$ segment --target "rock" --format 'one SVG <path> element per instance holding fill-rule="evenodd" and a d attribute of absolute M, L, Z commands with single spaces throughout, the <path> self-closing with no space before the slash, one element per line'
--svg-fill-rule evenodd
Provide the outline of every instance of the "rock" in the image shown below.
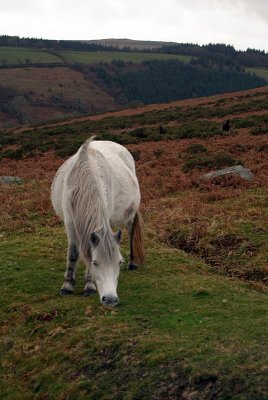
<path fill-rule="evenodd" d="M 7 176 L 0 176 L 0 183 L 12 184 L 13 183 L 22 183 L 23 181 L 23 179 L 19 177 Z"/>
<path fill-rule="evenodd" d="M 221 176 L 228 175 L 234 175 L 239 176 L 244 179 L 247 180 L 251 180 L 253 179 L 253 175 L 249 169 L 244 167 L 240 165 L 236 165 L 238 166 L 229 167 L 221 170 L 213 171 L 202 176 L 202 179 L 206 180 L 214 178 Z"/>

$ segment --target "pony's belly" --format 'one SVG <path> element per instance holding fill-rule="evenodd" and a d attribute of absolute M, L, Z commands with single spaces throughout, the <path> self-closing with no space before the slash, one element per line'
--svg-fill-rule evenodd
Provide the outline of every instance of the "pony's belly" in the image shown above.
<path fill-rule="evenodd" d="M 115 204 L 113 212 L 110 218 L 110 223 L 112 227 L 117 227 L 121 225 L 127 225 L 128 222 L 133 221 L 134 218 L 137 211 L 139 207 L 139 200 L 137 197 L 136 199 L 131 201 L 131 203 L 129 200 L 124 202 L 119 202 Z"/>

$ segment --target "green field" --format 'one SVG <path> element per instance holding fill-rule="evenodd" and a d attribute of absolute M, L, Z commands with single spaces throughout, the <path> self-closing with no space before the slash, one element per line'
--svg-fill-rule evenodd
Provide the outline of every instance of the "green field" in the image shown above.
<path fill-rule="evenodd" d="M 62 61 L 60 58 L 54 55 L 50 54 L 45 51 L 28 48 L 14 47 L 0 47 L 0 65 L 11 64 L 22 64 L 35 63 L 39 64 L 46 63 L 61 63 Z"/>
<path fill-rule="evenodd" d="M 246 71 L 252 74 L 256 74 L 259 77 L 266 79 L 268 82 L 268 68 L 246 68 Z"/>
<path fill-rule="evenodd" d="M 87 52 L 81 51 L 59 51 L 58 54 L 68 63 L 82 63 L 89 64 L 101 62 L 105 62 L 109 63 L 115 60 L 121 60 L 124 62 L 129 62 L 140 63 L 146 60 L 160 60 L 175 59 L 179 60 L 183 62 L 190 62 L 191 58 L 190 56 L 177 55 L 163 54 L 139 53 L 108 51 Z"/>
<path fill-rule="evenodd" d="M 265 294 L 252 289 L 240 282 L 208 273 L 200 261 L 187 256 L 182 252 L 162 247 L 153 242 L 147 243 L 147 255 L 146 267 L 136 272 L 122 271 L 119 284 L 120 305 L 115 309 L 109 309 L 99 305 L 98 295 L 88 298 L 82 298 L 83 270 L 79 269 L 78 283 L 74 296 L 61 298 L 58 293 L 63 278 L 65 258 L 66 241 L 63 229 L 55 228 L 42 228 L 36 224 L 36 234 L 13 235 L 1 238 L 1 263 L 2 289 L 1 312 L 1 399 L 107 399 L 177 399 L 183 393 L 196 392 L 194 399 L 235 399 L 262 400 L 267 399 L 265 392 L 265 367 L 267 361 L 265 350 L 265 333 L 267 326 Z M 127 250 L 125 246 L 123 253 L 127 258 Z M 212 395 L 218 392 L 218 398 Z"/>
<path fill-rule="evenodd" d="M 101 51 L 96 52 L 76 51 L 57 51 L 58 56 L 45 51 L 28 48 L 12 47 L 0 47 L 0 65 L 11 64 L 24 64 L 35 63 L 39 64 L 46 63 L 62 63 L 62 57 L 68 64 L 77 63 L 82 63 L 89 64 L 101 62 L 111 62 L 114 60 L 121 60 L 125 62 L 129 62 L 140 63 L 145 60 L 156 60 L 177 59 L 183 62 L 190 62 L 191 56 L 160 54 L 140 53 Z"/>

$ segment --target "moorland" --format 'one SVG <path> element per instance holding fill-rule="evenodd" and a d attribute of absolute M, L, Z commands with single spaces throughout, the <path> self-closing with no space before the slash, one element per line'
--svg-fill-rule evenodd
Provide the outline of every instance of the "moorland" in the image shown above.
<path fill-rule="evenodd" d="M 19 176 L 23 181 L 10 184 L 1 184 L 1 318 L 1 398 L 6 399 L 192 399 L 232 399 L 267 400 L 267 232 L 268 92 L 268 86 L 246 91 L 153 105 L 109 113 L 2 129 L 0 175 Z M 53 213 L 50 202 L 50 187 L 55 172 L 65 159 L 76 151 L 83 141 L 93 135 L 98 139 L 113 140 L 126 146 L 134 157 L 142 195 L 141 209 L 146 227 L 146 261 L 143 267 L 135 271 L 127 271 L 126 266 L 122 268 L 119 283 L 120 304 L 114 310 L 100 306 L 98 296 L 82 298 L 83 268 L 79 265 L 77 286 L 73 296 L 61 298 L 59 292 L 65 268 L 66 238 L 62 224 Z M 201 176 L 208 171 L 241 164 L 253 172 L 253 181 L 248 181 L 232 176 L 205 182 Z M 126 231 L 121 248 L 126 259 L 129 254 Z M 222 121 L 230 119 L 230 131 L 222 132 Z"/>

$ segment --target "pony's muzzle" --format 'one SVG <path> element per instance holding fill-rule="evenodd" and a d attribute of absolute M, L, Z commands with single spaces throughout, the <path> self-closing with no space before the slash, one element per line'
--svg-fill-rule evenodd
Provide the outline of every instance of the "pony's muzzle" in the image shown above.
<path fill-rule="evenodd" d="M 112 307 L 116 306 L 119 302 L 119 300 L 117 296 L 111 295 L 106 295 L 108 296 L 103 296 L 101 300 L 101 301 L 103 305 Z"/>

